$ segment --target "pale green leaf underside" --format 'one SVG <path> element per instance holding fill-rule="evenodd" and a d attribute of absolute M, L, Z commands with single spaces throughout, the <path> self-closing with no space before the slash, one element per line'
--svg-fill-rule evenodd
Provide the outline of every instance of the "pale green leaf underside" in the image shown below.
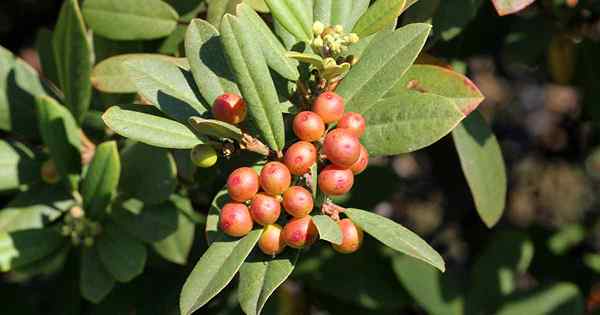
<path fill-rule="evenodd" d="M 405 9 L 406 0 L 376 0 L 359 19 L 353 27 L 352 32 L 356 33 L 360 37 L 365 37 L 382 30 L 389 24 L 395 24 L 396 20 Z"/>
<path fill-rule="evenodd" d="M 316 215 L 311 217 L 318 230 L 320 239 L 322 239 L 334 244 L 338 244 L 338 245 L 342 243 L 342 233 L 340 228 L 338 224 L 330 217 L 326 215 Z"/>

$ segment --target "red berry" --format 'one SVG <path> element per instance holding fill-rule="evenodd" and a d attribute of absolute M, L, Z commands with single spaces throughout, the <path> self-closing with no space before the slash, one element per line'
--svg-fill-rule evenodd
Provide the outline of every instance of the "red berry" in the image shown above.
<path fill-rule="evenodd" d="M 342 233 L 342 243 L 339 245 L 333 244 L 333 247 L 337 252 L 345 254 L 352 253 L 358 250 L 362 246 L 363 238 L 363 231 L 358 227 L 349 219 L 346 218 L 339 221 L 338 220 L 338 224 Z"/>
<path fill-rule="evenodd" d="M 235 237 L 239 237 L 243 236 L 247 234 L 251 231 L 253 226 L 253 222 L 250 213 L 248 209 L 244 204 L 238 203 L 227 203 L 222 207 L 220 214 L 219 225 L 222 231 L 227 235 Z"/>
<path fill-rule="evenodd" d="M 266 225 L 275 223 L 279 217 L 281 212 L 281 208 L 279 200 L 271 196 L 262 193 L 258 193 L 252 200 L 250 207 L 250 213 L 252 217 L 255 222 L 261 225 Z"/>
<path fill-rule="evenodd" d="M 286 245 L 281 236 L 282 229 L 280 225 L 275 224 L 272 224 L 264 226 L 263 231 L 259 240 L 258 245 L 261 251 L 267 255 L 273 256 L 279 254 L 284 250 Z"/>
<path fill-rule="evenodd" d="M 318 180 L 318 185 L 321 191 L 325 194 L 331 196 L 335 196 L 342 195 L 348 192 L 353 187 L 354 177 L 352 171 L 348 169 L 337 166 L 332 164 L 327 166 L 319 173 Z"/>
<path fill-rule="evenodd" d="M 364 119 L 361 114 L 352 112 L 347 112 L 349 113 L 345 113 L 338 123 L 337 128 L 345 129 L 349 131 L 354 134 L 359 139 L 364 133 L 366 128 L 366 124 Z"/>
<path fill-rule="evenodd" d="M 287 150 L 284 156 L 284 162 L 285 164 L 293 175 L 302 175 L 310 171 L 310 167 L 316 162 L 317 158 L 317 151 L 314 145 L 308 142 L 304 141 L 299 141 L 290 146 Z"/>
<path fill-rule="evenodd" d="M 315 242 L 318 236 L 318 232 L 315 225 L 312 220 L 311 216 L 306 216 L 301 218 L 292 218 L 284 227 L 282 233 L 282 237 L 285 243 L 291 247 L 296 248 L 302 248 L 306 246 L 309 246 Z"/>
<path fill-rule="evenodd" d="M 224 93 L 216 98 L 213 104 L 212 111 L 213 116 L 217 119 L 231 124 L 238 124 L 244 120 L 246 116 L 247 111 L 245 102 L 239 95 L 231 93 Z"/>
<path fill-rule="evenodd" d="M 272 195 L 277 195 L 282 193 L 290 187 L 291 181 L 291 176 L 290 171 L 283 163 L 277 162 L 268 162 L 262 169 L 260 175 L 260 185 L 265 192 Z"/>
<path fill-rule="evenodd" d="M 349 168 L 359 159 L 361 145 L 357 137 L 353 135 L 350 131 L 343 129 L 336 129 L 329 132 L 325 138 L 323 148 L 328 160 L 342 167 Z"/>
<path fill-rule="evenodd" d="M 292 186 L 284 193 L 283 198 L 283 205 L 286 212 L 291 215 L 298 218 L 304 217 L 310 213 L 314 207 L 312 195 L 308 190 L 302 187 L 298 186 Z"/>
<path fill-rule="evenodd" d="M 354 163 L 350 169 L 353 173 L 355 175 L 362 173 L 366 168 L 368 165 L 369 156 L 368 152 L 365 147 L 361 145 L 360 155 L 358 161 Z"/>
<path fill-rule="evenodd" d="M 323 119 L 324 123 L 331 123 L 337 121 L 342 118 L 344 111 L 344 101 L 342 97 L 333 92 L 326 92 L 319 95 L 313 104 L 312 111 L 316 113 Z"/>
<path fill-rule="evenodd" d="M 258 191 L 259 187 L 259 179 L 257 174 L 255 170 L 251 168 L 247 167 L 241 167 L 232 172 L 229 176 L 227 182 L 227 187 L 230 198 L 236 201 L 240 202 L 244 202 L 251 199 L 255 196 Z"/>
<path fill-rule="evenodd" d="M 321 117 L 313 112 L 309 111 L 303 111 L 296 115 L 293 121 L 293 130 L 296 136 L 301 140 L 310 142 L 319 140 L 323 135 L 325 131 L 325 125 Z"/>

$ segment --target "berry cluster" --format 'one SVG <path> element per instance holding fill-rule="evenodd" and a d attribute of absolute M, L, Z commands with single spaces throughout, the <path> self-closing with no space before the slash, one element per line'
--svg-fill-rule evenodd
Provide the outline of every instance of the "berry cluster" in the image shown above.
<path fill-rule="evenodd" d="M 227 181 L 227 189 L 231 201 L 223 206 L 220 213 L 219 227 L 225 234 L 235 237 L 242 237 L 251 231 L 255 223 L 264 227 L 258 245 L 265 254 L 275 255 L 283 251 L 284 247 L 301 248 L 312 244 L 318 239 L 318 231 L 310 215 L 315 205 L 312 194 L 307 188 L 309 180 L 307 175 L 315 163 L 322 166 L 317 179 L 319 190 L 327 196 L 337 196 L 345 194 L 352 188 L 355 175 L 364 171 L 368 163 L 368 153 L 358 139 L 365 133 L 365 120 L 359 113 L 345 112 L 343 97 L 331 92 L 324 92 L 315 99 L 311 111 L 302 111 L 295 116 L 292 122 L 292 129 L 299 140 L 285 150 L 282 161 L 272 161 L 265 164 L 259 173 L 250 167 L 240 167 L 230 174 Z M 241 97 L 229 94 L 218 97 L 213 106 L 215 118 L 237 124 L 242 120 L 230 118 L 244 116 L 238 113 L 245 112 L 245 103 Z M 342 236 L 342 244 L 332 246 L 340 253 L 351 253 L 359 249 L 362 243 L 363 233 L 350 219 L 343 219 L 338 221 Z M 236 108 L 231 113 L 225 114 L 221 107 Z M 336 128 L 327 132 L 327 125 L 337 123 Z M 282 206 L 288 218 L 281 218 Z M 276 222 L 286 222 L 283 227 Z M 336 212 L 332 217 L 339 219 Z"/>

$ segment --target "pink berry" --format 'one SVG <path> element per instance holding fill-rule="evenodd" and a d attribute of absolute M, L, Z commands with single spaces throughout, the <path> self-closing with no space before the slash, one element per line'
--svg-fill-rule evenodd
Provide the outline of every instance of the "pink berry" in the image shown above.
<path fill-rule="evenodd" d="M 342 167 L 349 168 L 359 159 L 361 145 L 357 137 L 347 130 L 338 128 L 329 132 L 325 138 L 323 148 L 328 160 Z"/>
<path fill-rule="evenodd" d="M 353 134 L 359 139 L 364 133 L 366 128 L 365 120 L 361 114 L 352 112 L 349 112 L 344 114 L 337 124 L 337 128 L 345 129 L 349 131 Z"/>
<path fill-rule="evenodd" d="M 350 169 L 353 173 L 355 175 L 362 173 L 367 167 L 368 166 L 369 156 L 368 152 L 365 147 L 361 145 L 360 155 L 358 161 L 354 163 Z"/>
<path fill-rule="evenodd" d="M 248 209 L 244 204 L 238 203 L 226 203 L 221 210 L 219 218 L 219 225 L 222 231 L 226 234 L 230 236 L 237 237 L 241 237 L 246 235 L 251 231 L 253 226 L 253 222 L 250 213 Z"/>
<path fill-rule="evenodd" d="M 314 206 L 312 195 L 308 190 L 302 187 L 298 186 L 292 186 L 284 193 L 283 198 L 283 205 L 286 212 L 294 217 L 300 218 L 305 216 L 309 214 L 312 210 Z"/>
<path fill-rule="evenodd" d="M 245 101 L 239 95 L 231 93 L 224 93 L 216 98 L 213 104 L 212 111 L 214 118 L 231 124 L 238 124 L 245 119 L 247 110 Z"/>
<path fill-rule="evenodd" d="M 344 111 L 344 101 L 342 97 L 333 92 L 326 92 L 319 95 L 313 104 L 312 111 L 319 115 L 325 123 L 331 123 L 337 121 L 343 117 Z"/>
<path fill-rule="evenodd" d="M 312 165 L 316 162 L 317 158 L 317 151 L 314 145 L 308 142 L 304 141 L 299 141 L 290 146 L 287 150 L 284 156 L 284 162 L 285 164 L 293 175 L 302 175 L 309 172 Z"/>
<path fill-rule="evenodd" d="M 318 180 L 318 185 L 320 190 L 325 194 L 331 196 L 335 196 L 342 195 L 348 192 L 352 188 L 354 181 L 354 177 L 352 171 L 348 169 L 340 167 L 336 165 L 332 164 L 327 166 L 319 173 Z"/>
<path fill-rule="evenodd" d="M 281 206 L 279 200 L 271 196 L 262 193 L 258 193 L 252 200 L 250 207 L 250 213 L 254 221 L 262 226 L 275 223 L 279 217 L 281 212 Z"/>
<path fill-rule="evenodd" d="M 278 195 L 282 193 L 290 187 L 291 181 L 291 176 L 290 172 L 286 166 L 282 163 L 274 161 L 266 164 L 262 169 L 260 175 L 260 185 L 265 192 L 272 195 Z"/>
<path fill-rule="evenodd" d="M 257 174 L 255 170 L 251 168 L 247 167 L 241 167 L 232 172 L 228 178 L 227 183 L 227 187 L 230 198 L 236 201 L 240 202 L 244 202 L 251 199 L 255 196 L 258 191 L 259 187 L 259 179 Z"/>
<path fill-rule="evenodd" d="M 319 140 L 323 135 L 325 131 L 325 125 L 323 121 L 320 116 L 313 112 L 309 111 L 304 111 L 297 114 L 294 118 L 292 126 L 295 134 L 300 140 L 311 142 Z"/>

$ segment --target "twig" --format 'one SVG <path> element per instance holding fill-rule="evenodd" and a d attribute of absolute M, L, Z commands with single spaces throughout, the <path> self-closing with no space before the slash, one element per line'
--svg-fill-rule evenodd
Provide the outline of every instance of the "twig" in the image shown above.
<path fill-rule="evenodd" d="M 259 140 L 256 138 L 248 134 L 244 133 L 240 142 L 240 148 L 266 156 L 269 156 L 271 152 L 269 148 Z"/>
<path fill-rule="evenodd" d="M 332 201 L 328 200 L 322 205 L 321 209 L 322 213 L 329 216 L 334 220 L 337 221 L 340 219 L 339 214 L 344 212 L 346 209 L 333 203 Z"/>

